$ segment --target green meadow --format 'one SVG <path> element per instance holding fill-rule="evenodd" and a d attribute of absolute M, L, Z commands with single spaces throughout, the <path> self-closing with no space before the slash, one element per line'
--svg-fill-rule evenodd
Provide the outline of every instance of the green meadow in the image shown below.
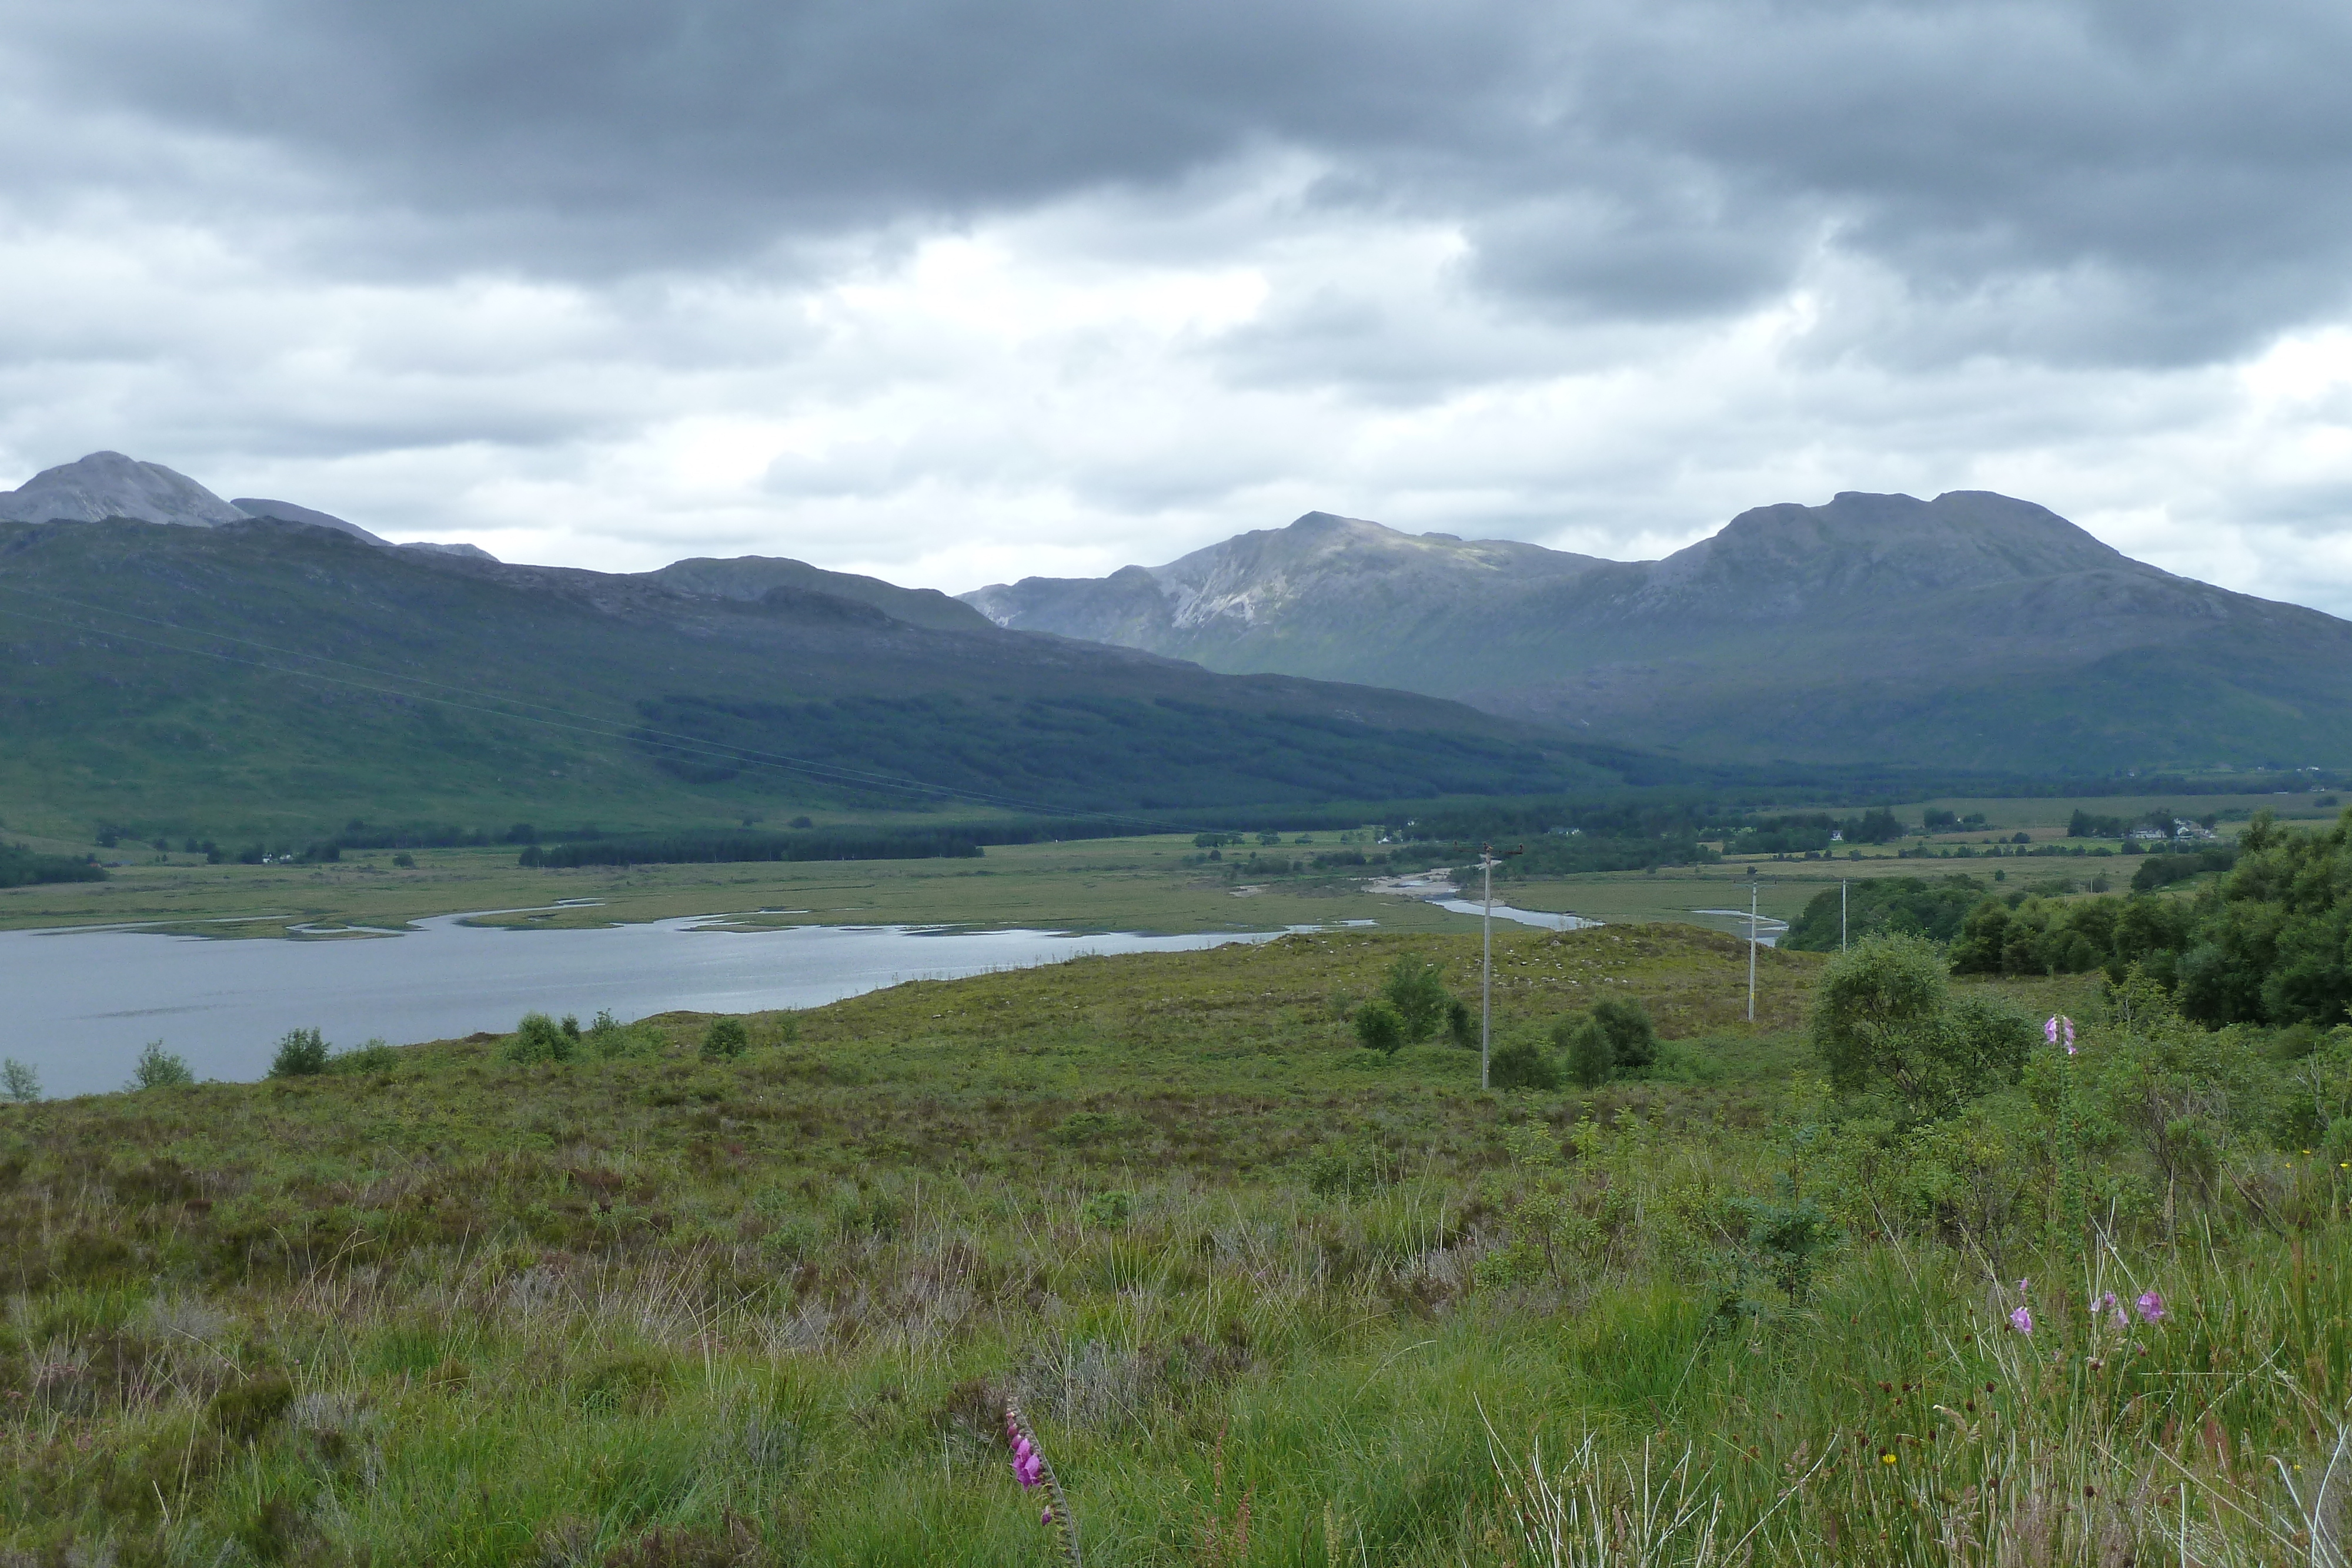
<path fill-rule="evenodd" d="M 0 1226 L 11 1268 L 0 1338 L 0 1562 L 33 1563 L 1023 1564 L 1060 1551 L 1006 1461 L 1002 1408 L 1018 1400 L 1064 1484 L 1087 1563 L 2267 1563 L 2336 1561 L 2352 1389 L 2352 1040 L 2184 1029 L 2145 988 L 2109 994 L 2096 977 L 1951 982 L 1956 1018 L 2074 1017 L 2082 1056 L 2036 1043 L 2022 1069 L 1921 1117 L 1868 1086 L 1832 1089 L 1808 1032 L 1837 959 L 1763 950 L 1757 1022 L 1746 1021 L 1747 946 L 1685 925 L 1497 935 L 1496 1043 L 1535 1061 L 1600 1000 L 1638 1003 L 1660 1037 L 1648 1062 L 1598 1085 L 1480 1090 L 1476 1054 L 1434 1038 L 1386 1053 L 1360 1047 L 1349 1021 L 1408 956 L 1475 999 L 1474 935 L 1323 930 L 1248 948 L 1115 958 L 887 990 L 801 1013 L 531 1031 L 349 1054 L 320 1073 L 0 1107 Z"/>

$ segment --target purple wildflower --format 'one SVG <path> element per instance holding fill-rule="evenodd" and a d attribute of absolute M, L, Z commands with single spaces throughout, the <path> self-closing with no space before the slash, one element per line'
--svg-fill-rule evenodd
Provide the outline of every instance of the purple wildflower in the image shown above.
<path fill-rule="evenodd" d="M 2152 1325 L 2162 1320 L 2166 1313 L 2163 1299 L 2156 1290 L 2151 1289 L 2140 1294 L 2135 1304 L 2143 1322 Z"/>
<path fill-rule="evenodd" d="M 2094 1314 L 2103 1312 L 2106 1312 L 2115 1326 L 2120 1328 L 2128 1326 L 2128 1315 L 2113 1292 L 2105 1291 L 2093 1306 Z"/>
<path fill-rule="evenodd" d="M 1005 1432 L 1016 1479 L 1024 1490 L 1045 1488 L 1049 1497 L 1040 1514 L 1041 1525 L 1055 1531 L 1063 1553 L 1075 1568 L 1079 1562 L 1077 1540 L 1060 1484 L 1015 1403 L 1008 1400 L 1005 1406 Z"/>
<path fill-rule="evenodd" d="M 2030 1337 L 2033 1333 L 2033 1320 L 2029 1305 L 2021 1304 L 2008 1314 L 2008 1320 L 2014 1330 L 2022 1334 Z"/>

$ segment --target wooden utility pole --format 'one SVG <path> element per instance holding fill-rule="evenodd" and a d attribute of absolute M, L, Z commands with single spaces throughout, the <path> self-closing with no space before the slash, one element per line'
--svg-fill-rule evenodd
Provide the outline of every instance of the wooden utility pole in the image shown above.
<path fill-rule="evenodd" d="M 1498 859 L 1524 853 L 1524 845 L 1497 858 L 1490 842 L 1481 847 L 1481 866 L 1484 877 L 1482 928 L 1482 997 L 1480 1039 L 1482 1091 L 1489 1088 L 1489 1071 L 1491 1052 L 1491 964 L 1492 871 Z"/>
<path fill-rule="evenodd" d="M 1492 871 L 1495 862 L 1492 845 L 1482 845 L 1482 870 L 1484 877 L 1484 909 L 1482 925 L 1481 1090 L 1488 1089 L 1491 1049 L 1491 955 Z"/>
<path fill-rule="evenodd" d="M 1747 1020 L 1752 1024 L 1755 1019 L 1757 925 L 1757 883 L 1751 877 L 1750 886 L 1751 899 L 1748 963 L 1748 990 Z"/>
<path fill-rule="evenodd" d="M 1847 950 L 1847 896 L 1848 883 L 1842 878 L 1841 886 L 1841 953 Z"/>

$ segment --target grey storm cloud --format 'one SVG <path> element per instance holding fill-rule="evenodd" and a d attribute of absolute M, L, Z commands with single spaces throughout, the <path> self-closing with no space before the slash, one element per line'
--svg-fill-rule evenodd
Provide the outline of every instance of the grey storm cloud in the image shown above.
<path fill-rule="evenodd" d="M 235 0 L 210 5 L 79 5 L 19 10 L 10 47 L 19 89 L 79 120 L 95 111 L 249 153 L 247 188 L 210 193 L 149 149 L 110 166 L 89 143 L 55 165 L 85 190 L 94 174 L 155 200 L 143 180 L 274 218 L 255 183 L 285 183 L 288 243 L 343 250 L 340 265 L 433 269 L 501 265 L 571 278 L 729 265 L 842 234 L 947 224 L 1103 188 L 1151 189 L 1261 149 L 1294 149 L 1322 161 L 1314 203 L 1454 222 L 1472 244 L 1471 285 L 1573 317 L 1706 317 L 1769 297 L 1824 250 L 1864 260 L 1899 279 L 1917 330 L 1888 350 L 2148 363 L 2194 362 L 2341 305 L 2352 270 L 2352 11 L 2312 3 L 1895 5 L 1814 0 L 1623 3 L 1285 4 L 1134 0 L 1130 4 L 561 0 L 518 4 Z"/>
<path fill-rule="evenodd" d="M 2247 590 L 2352 608 L 2352 9 L 2315 0 L 2014 0 L 1960 5 L 1896 0 L 0 0 L 0 487 L 100 447 L 169 464 L 226 494 L 284 496 L 398 537 L 477 537 L 506 557 L 629 567 L 747 549 L 949 588 L 1152 560 L 1316 508 L 1623 556 L 1671 550 L 1749 506 L 1855 489 L 2000 488 L 2054 506 L 2133 554 Z"/>

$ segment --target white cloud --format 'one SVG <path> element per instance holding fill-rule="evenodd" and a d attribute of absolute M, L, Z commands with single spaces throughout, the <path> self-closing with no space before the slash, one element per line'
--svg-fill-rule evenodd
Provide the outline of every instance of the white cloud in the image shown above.
<path fill-rule="evenodd" d="M 772 553 L 955 591 L 1020 575 L 1102 573 L 1325 507 L 1419 530 L 1509 536 L 1613 557 L 1653 557 L 1704 536 L 1745 507 L 1858 489 L 1995 488 L 2047 504 L 2131 553 L 2229 586 L 2352 613 L 2352 329 L 2335 276 L 2342 172 L 2315 109 L 2263 131 L 2232 120 L 2279 51 L 2231 47 L 2201 77 L 2189 34 L 2119 37 L 2093 7 L 2013 5 L 1940 22 L 1809 5 L 1785 27 L 1729 4 L 1583 9 L 1589 37 L 1432 52 L 1422 23 L 1387 15 L 1348 69 L 1241 102 L 1201 59 L 1164 81 L 1113 49 L 1119 77 L 1050 137 L 1104 135 L 1102 149 L 1035 152 L 1042 131 L 1002 107 L 971 121 L 1008 170 L 972 175 L 943 120 L 874 153 L 881 197 L 823 222 L 733 221 L 713 204 L 754 201 L 758 136 L 734 121 L 698 133 L 691 92 L 644 124 L 676 141 L 614 152 L 608 214 L 583 162 L 541 210 L 465 139 L 506 136 L 555 171 L 572 122 L 403 121 L 398 148 L 372 150 L 350 125 L 306 144 L 247 71 L 237 110 L 79 101 L 21 55 L 0 60 L 0 126 L 39 151 L 0 183 L 0 485 L 101 446 L 171 464 L 220 491 L 315 505 L 394 538 L 472 538 L 507 558 L 630 570 L 691 554 Z M 357 117 L 421 113 L 449 96 L 347 65 Z M 1118 152 L 1126 107 L 1180 134 Z M 1282 48 L 1307 61 L 1341 10 L 1320 10 Z M 1954 61 L 2020 59 L 2016 80 L 1972 82 Z M 813 181 L 856 194 L 857 169 L 776 170 Z M 626 222 L 646 231 L 606 256 L 583 236 Z M 2224 244 L 2214 225 L 2264 212 L 2267 226 Z M 2062 111 L 2036 95 L 2064 78 L 2082 99 Z M 434 205 L 436 169 L 469 193 Z M 690 234 L 660 226 L 699 202 Z M 1456 98 L 1423 94 L 1415 64 Z"/>

